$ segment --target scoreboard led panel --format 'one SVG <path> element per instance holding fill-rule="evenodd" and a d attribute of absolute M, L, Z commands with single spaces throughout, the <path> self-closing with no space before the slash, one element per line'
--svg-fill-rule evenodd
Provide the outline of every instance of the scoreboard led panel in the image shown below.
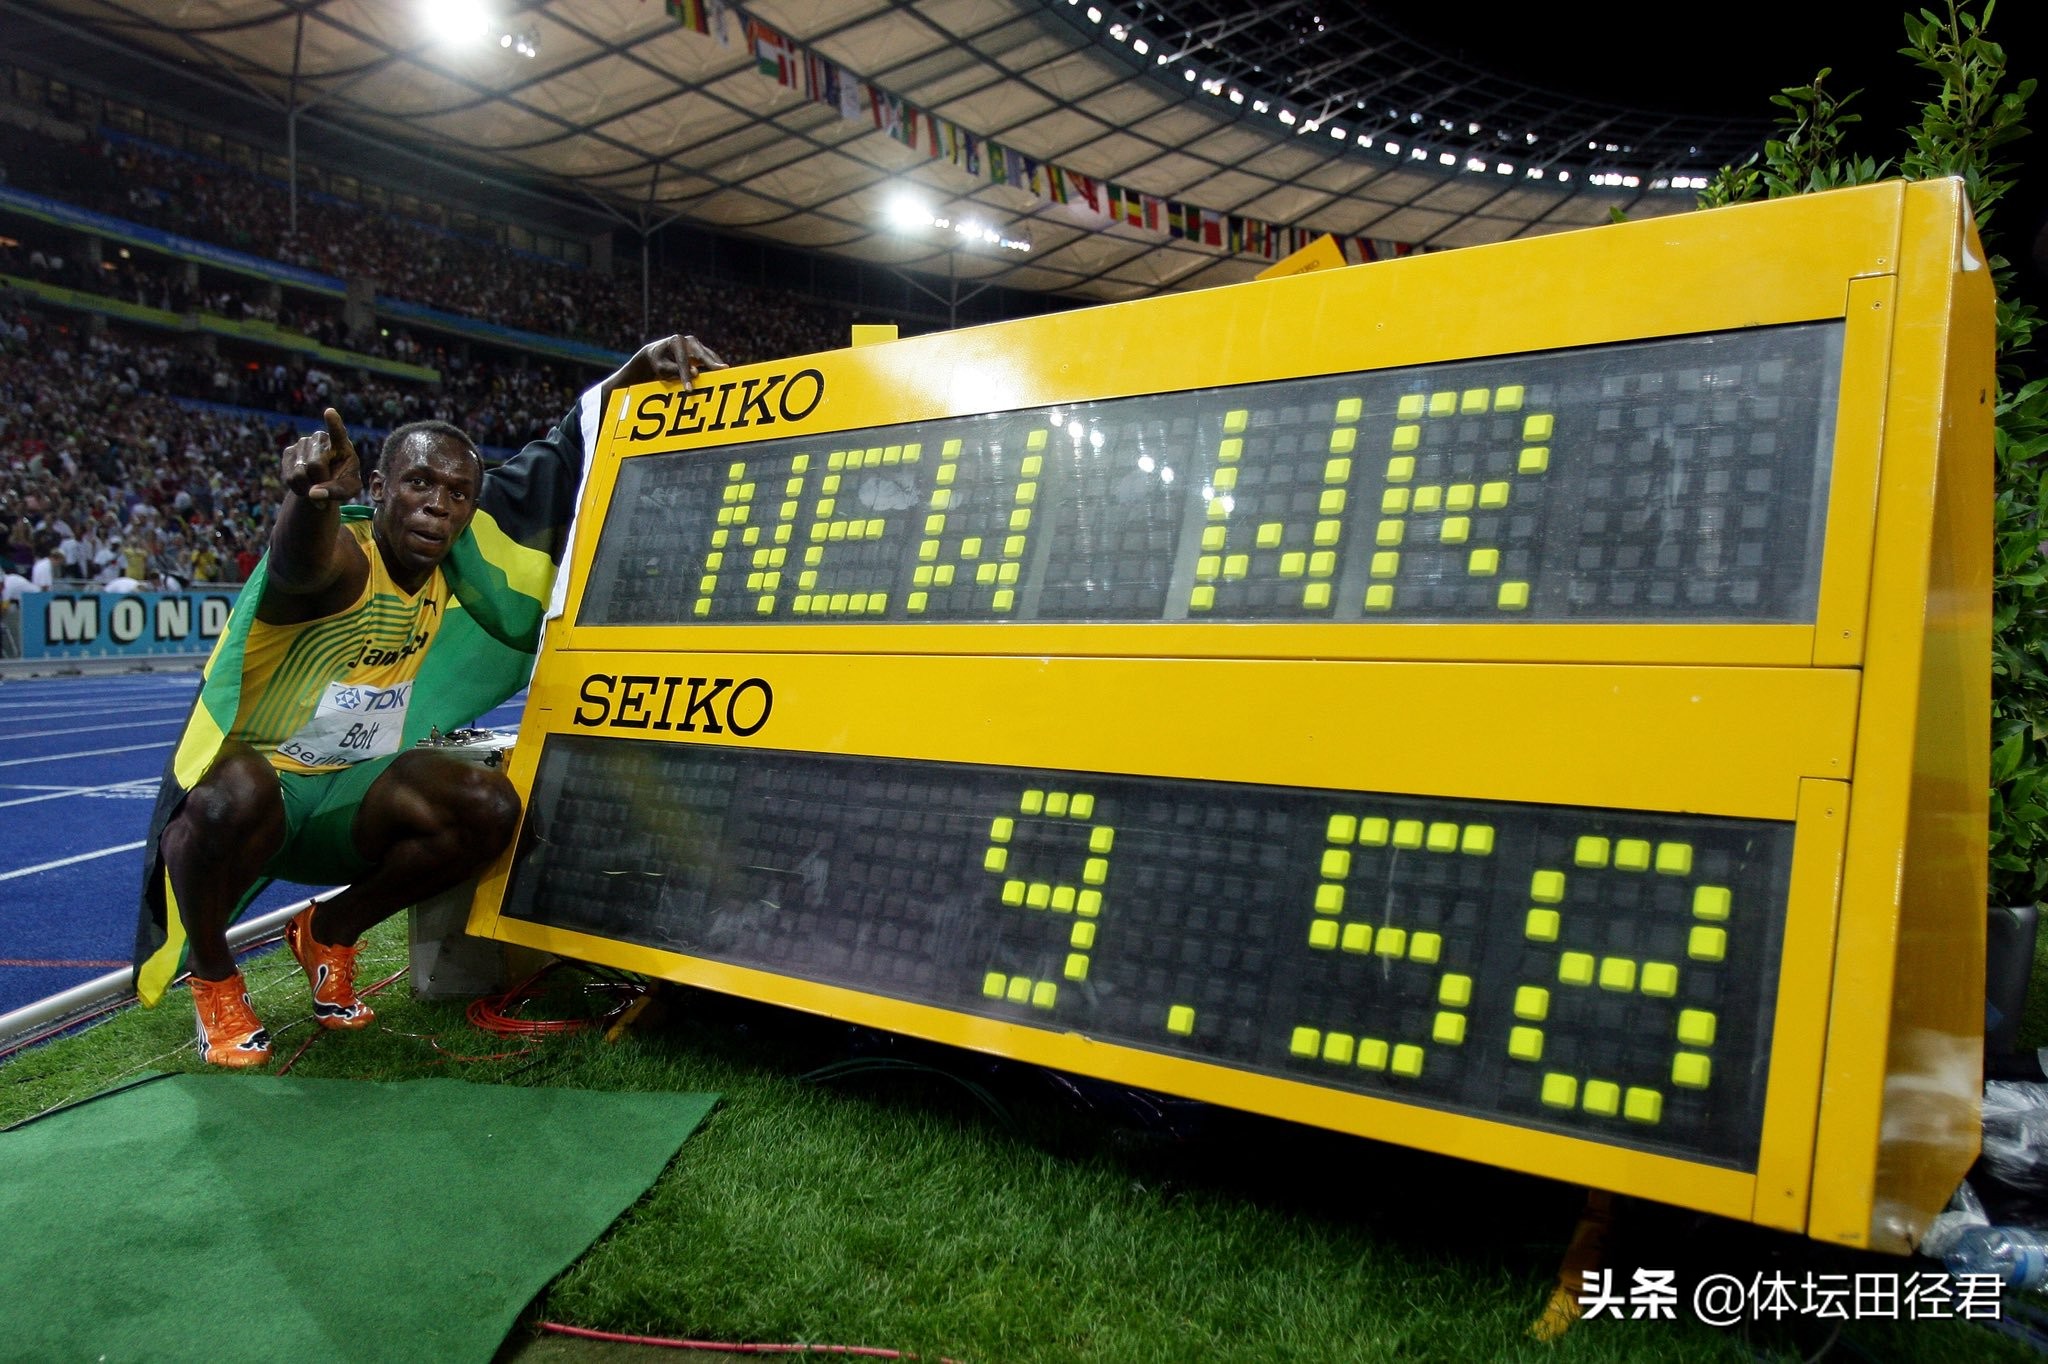
<path fill-rule="evenodd" d="M 1974 1158 L 1980 1054 L 1989 624 L 1990 287 L 1958 185 L 1896 183 L 1073 312 L 707 375 L 692 392 L 655 384 L 616 395 L 585 490 L 562 612 L 551 623 L 509 772 L 528 802 L 521 838 L 479 889 L 473 932 L 973 1048 L 1882 1249 L 1907 1250 Z"/>

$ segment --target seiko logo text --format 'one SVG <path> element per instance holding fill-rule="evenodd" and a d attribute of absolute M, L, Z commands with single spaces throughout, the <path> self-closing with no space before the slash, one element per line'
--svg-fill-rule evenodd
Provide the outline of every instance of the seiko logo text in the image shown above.
<path fill-rule="evenodd" d="M 627 436 L 632 442 L 801 421 L 817 408 L 823 397 L 825 381 L 819 370 L 806 368 L 795 373 L 728 381 L 682 391 L 653 392 L 643 395 L 633 413 L 634 423 Z"/>
<path fill-rule="evenodd" d="M 759 677 L 744 679 L 664 676 L 592 674 L 583 681 L 572 723 L 580 727 L 603 727 L 751 736 L 765 726 L 773 705 L 772 688 Z"/>

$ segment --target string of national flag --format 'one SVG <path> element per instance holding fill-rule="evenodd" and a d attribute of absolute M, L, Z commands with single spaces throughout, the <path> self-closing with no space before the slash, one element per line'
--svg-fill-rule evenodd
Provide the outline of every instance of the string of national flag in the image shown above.
<path fill-rule="evenodd" d="M 1362 262 L 1407 255 L 1419 249 L 1410 243 L 1341 234 L 1214 210 L 1145 193 L 1037 159 L 968 130 L 863 79 L 724 0 L 665 0 L 666 9 L 682 26 L 731 48 L 736 28 L 759 72 L 812 102 L 834 108 L 845 119 L 871 122 L 875 129 L 934 160 L 942 160 L 987 183 L 1013 187 L 1107 223 L 1123 224 L 1229 252 L 1273 261 L 1299 251 L 1321 236 L 1332 236 L 1349 261 Z"/>

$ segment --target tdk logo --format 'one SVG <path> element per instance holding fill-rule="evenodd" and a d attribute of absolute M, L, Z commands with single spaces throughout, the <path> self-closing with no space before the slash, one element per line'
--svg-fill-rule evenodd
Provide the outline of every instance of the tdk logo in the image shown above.
<path fill-rule="evenodd" d="M 390 688 L 346 687 L 336 692 L 332 702 L 336 709 L 353 713 L 379 713 L 406 708 L 413 683 L 407 682 Z"/>

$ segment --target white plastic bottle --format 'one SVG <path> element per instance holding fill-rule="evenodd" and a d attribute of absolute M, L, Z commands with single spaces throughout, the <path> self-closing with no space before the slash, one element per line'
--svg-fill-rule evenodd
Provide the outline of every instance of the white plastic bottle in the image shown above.
<path fill-rule="evenodd" d="M 2032 1289 L 2048 1286 L 2048 1238 L 2039 1232 L 2024 1228 L 1975 1225 L 1963 1229 L 1944 1257 L 1945 1266 L 1953 1274 L 1992 1275 L 2011 1286 Z"/>

